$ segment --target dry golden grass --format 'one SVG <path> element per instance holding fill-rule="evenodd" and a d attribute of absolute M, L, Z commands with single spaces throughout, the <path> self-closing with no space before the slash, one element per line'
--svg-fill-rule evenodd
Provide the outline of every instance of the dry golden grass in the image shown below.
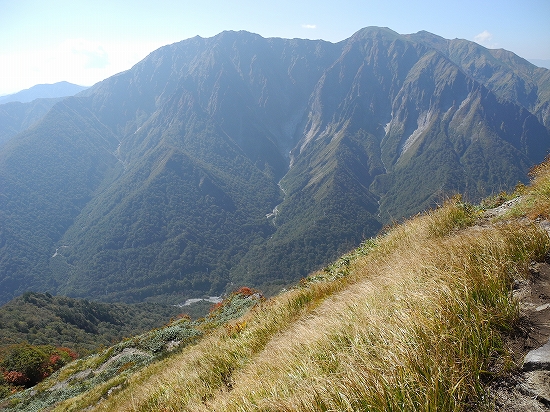
<path fill-rule="evenodd" d="M 368 257 L 357 263 L 357 270 L 369 274 L 363 279 L 325 300 L 315 312 L 292 325 L 285 333 L 272 340 L 252 362 L 236 374 L 232 391 L 219 394 L 201 410 L 284 410 L 288 411 L 353 410 L 458 410 L 475 400 L 482 391 L 481 378 L 487 371 L 491 357 L 502 351 L 498 330 L 511 324 L 517 316 L 517 307 L 508 295 L 511 276 L 520 276 L 526 268 L 527 249 L 534 247 L 539 255 L 549 246 L 547 236 L 533 227 L 508 226 L 482 232 L 469 231 L 442 242 L 422 242 L 422 247 L 411 245 L 381 262 Z"/>
<path fill-rule="evenodd" d="M 57 405 L 55 410 L 158 411 L 452 411 L 483 407 L 484 382 L 512 365 L 502 344 L 502 334 L 513 328 L 518 318 L 518 304 L 512 298 L 511 287 L 513 280 L 527 276 L 530 262 L 544 257 L 550 249 L 550 239 L 546 233 L 527 219 L 502 219 L 494 226 L 476 227 L 477 211 L 457 198 L 452 198 L 444 206 L 392 228 L 369 244 L 365 252 L 346 255 L 341 262 L 346 271 L 337 276 L 331 270 L 314 274 L 295 288 L 263 303 L 232 324 L 214 330 L 198 343 L 135 374 L 110 395 L 105 395 L 110 383 Z M 532 170 L 533 184 L 523 189 L 523 199 L 514 216 L 547 217 L 550 210 L 550 160 Z"/>
<path fill-rule="evenodd" d="M 336 283 L 321 283 L 310 288 L 292 290 L 280 298 L 260 305 L 242 319 L 233 324 L 240 324 L 239 328 L 221 327 L 202 340 L 200 344 L 189 347 L 181 353 L 151 365 L 131 378 L 120 391 L 121 396 L 110 396 L 109 401 L 97 405 L 98 410 L 181 410 L 179 405 L 183 402 L 187 404 L 200 403 L 212 397 L 212 393 L 230 389 L 232 371 L 243 367 L 258 351 L 262 350 L 272 335 L 291 324 L 305 312 L 312 309 L 327 294 L 332 293 L 342 285 Z M 54 410 L 67 411 L 81 410 L 90 405 L 94 405 L 105 393 L 99 388 L 93 390 L 59 404 Z M 167 400 L 177 398 L 176 406 L 169 406 Z M 134 405 L 141 405 L 138 409 Z"/>
<path fill-rule="evenodd" d="M 541 258 L 550 248 L 549 236 L 534 225 L 511 223 L 485 228 L 469 227 L 475 220 L 474 210 L 454 198 L 442 208 L 410 220 L 379 237 L 369 253 L 350 262 L 348 276 L 331 281 L 310 281 L 259 306 L 233 325 L 215 331 L 197 344 L 136 374 L 116 392 L 97 404 L 102 395 L 101 388 L 59 405 L 56 410 L 79 410 L 95 404 L 95 410 L 141 411 L 315 411 L 462 410 L 478 402 L 483 392 L 483 379 L 498 371 L 489 371 L 491 362 L 506 355 L 501 342 L 501 333 L 512 326 L 518 317 L 518 307 L 511 297 L 510 286 L 513 279 L 527 275 L 527 266 L 531 260 Z"/>
<path fill-rule="evenodd" d="M 531 185 L 526 190 L 526 199 L 520 207 L 522 212 L 532 219 L 540 217 L 547 219 L 550 219 L 550 154 L 543 163 L 532 168 L 529 174 L 532 179 Z"/>

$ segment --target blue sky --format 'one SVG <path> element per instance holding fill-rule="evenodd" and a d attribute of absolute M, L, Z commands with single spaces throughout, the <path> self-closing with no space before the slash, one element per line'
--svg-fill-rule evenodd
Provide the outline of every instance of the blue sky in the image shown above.
<path fill-rule="evenodd" d="M 119 0 L 0 0 L 0 95 L 11 93 L 42 83 L 52 83 L 63 80 L 87 86 L 129 68 L 158 47 L 195 36 L 210 37 L 224 30 L 245 30 L 269 37 L 322 39 L 335 42 L 345 39 L 361 28 L 369 26 L 389 27 L 399 33 L 406 34 L 426 30 L 446 38 L 461 38 L 475 41 L 489 48 L 506 48 L 527 59 L 550 60 L 550 0 L 456 0 L 452 1 L 412 0 L 341 0 L 337 1 L 317 0 L 281 0 L 277 1 L 247 0 L 234 1 L 190 0 L 123 1 Z"/>

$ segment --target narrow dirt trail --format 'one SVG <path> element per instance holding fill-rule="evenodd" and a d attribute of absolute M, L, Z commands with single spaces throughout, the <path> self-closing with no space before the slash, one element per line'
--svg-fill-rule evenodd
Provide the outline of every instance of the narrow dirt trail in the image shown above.
<path fill-rule="evenodd" d="M 514 412 L 527 412 L 550 411 L 550 256 L 547 256 L 548 262 L 534 263 L 530 266 L 530 276 L 528 280 L 521 282 L 517 282 L 514 286 L 513 295 L 520 301 L 520 320 L 514 333 L 508 338 L 506 345 L 511 351 L 514 363 L 519 366 L 513 373 L 491 384 L 489 390 L 497 411 Z M 503 214 L 517 203 L 518 199 L 513 199 L 499 207 L 485 212 L 486 221 Z M 538 221 L 537 223 L 550 234 L 550 221 Z"/>
<path fill-rule="evenodd" d="M 509 412 L 550 411 L 550 263 L 538 263 L 531 266 L 531 279 L 517 286 L 513 293 L 520 301 L 520 323 L 517 328 L 516 335 L 511 337 L 507 343 L 513 354 L 513 361 L 521 367 L 516 372 L 496 382 L 489 388 L 494 399 L 496 410 Z"/>

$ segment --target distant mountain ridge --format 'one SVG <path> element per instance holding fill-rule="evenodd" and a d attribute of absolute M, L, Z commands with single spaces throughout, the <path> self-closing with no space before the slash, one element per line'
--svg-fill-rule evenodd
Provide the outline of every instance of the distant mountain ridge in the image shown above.
<path fill-rule="evenodd" d="M 19 133 L 27 129 L 42 118 L 56 103 L 60 101 L 63 97 L 58 98 L 39 98 L 27 103 L 15 102 L 6 103 L 0 105 L 0 145 L 4 144 L 8 140 Z"/>
<path fill-rule="evenodd" d="M 60 82 L 52 84 L 46 84 L 36 85 L 28 89 L 12 94 L 0 97 L 0 146 L 12 137 L 30 127 L 36 122 L 40 120 L 55 104 L 65 97 L 72 96 L 85 89 L 85 87 L 66 82 Z"/>
<path fill-rule="evenodd" d="M 33 86 L 30 88 L 8 95 L 0 96 L 0 104 L 3 104 L 11 102 L 16 102 L 27 103 L 39 98 L 54 98 L 72 96 L 83 90 L 87 89 L 87 87 L 81 86 L 64 81 L 51 84 L 41 84 Z"/>
<path fill-rule="evenodd" d="M 160 48 L 132 68 L 56 104 L 38 124 L 0 147 L 0 301 L 4 301 L 29 289 L 103 300 L 180 302 L 191 297 L 217 295 L 246 283 L 272 294 L 377 233 L 386 224 L 435 205 L 450 194 L 461 192 L 471 201 L 526 181 L 529 168 L 543 159 L 550 147 L 550 71 L 533 65 L 507 51 L 489 50 L 466 40 L 447 40 L 426 32 L 403 36 L 387 28 L 369 27 L 338 43 L 295 39 L 268 39 L 246 32 L 225 32 L 208 39 L 197 37 Z"/>

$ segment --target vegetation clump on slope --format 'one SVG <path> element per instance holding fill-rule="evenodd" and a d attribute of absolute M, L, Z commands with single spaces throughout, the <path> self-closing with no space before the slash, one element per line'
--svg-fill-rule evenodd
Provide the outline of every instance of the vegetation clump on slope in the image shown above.
<path fill-rule="evenodd" d="M 550 249 L 549 235 L 528 217 L 549 217 L 550 166 L 548 161 L 533 171 L 533 185 L 523 188 L 520 202 L 511 216 L 494 223 L 479 220 L 480 210 L 454 198 L 441 207 L 393 227 L 320 272 L 311 275 L 294 288 L 266 301 L 258 300 L 253 308 L 241 317 L 210 326 L 196 342 L 131 374 L 122 374 L 75 397 L 58 403 L 53 410 L 66 411 L 83 409 L 129 411 L 213 411 L 279 410 L 284 411 L 366 410 L 373 411 L 402 410 L 436 410 L 449 411 L 491 408 L 485 389 L 487 381 L 515 367 L 502 340 L 513 329 L 519 317 L 518 303 L 511 294 L 513 282 L 529 276 L 528 267 L 532 261 L 542 260 Z M 58 373 L 59 378 L 69 375 L 70 365 Z"/>
<path fill-rule="evenodd" d="M 62 347 L 55 347 L 51 345 L 30 345 L 27 343 L 8 345 L 0 347 L 0 398 L 6 397 L 11 393 L 24 388 L 28 388 L 33 386 L 59 369 L 71 361 L 77 358 L 77 354 L 68 348 Z"/>

